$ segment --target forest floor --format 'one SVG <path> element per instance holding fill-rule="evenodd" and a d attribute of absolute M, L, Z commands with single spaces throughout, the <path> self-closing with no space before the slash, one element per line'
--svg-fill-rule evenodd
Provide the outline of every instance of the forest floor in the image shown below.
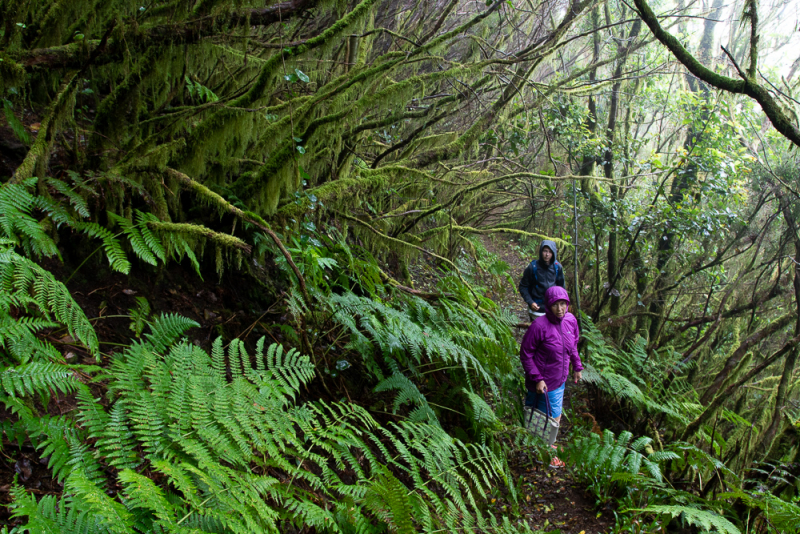
<path fill-rule="evenodd" d="M 568 468 L 554 469 L 543 465 L 535 458 L 524 451 L 517 451 L 516 456 L 507 458 L 517 488 L 519 509 L 515 511 L 509 495 L 490 499 L 490 506 L 496 515 L 501 516 L 516 512 L 533 528 L 569 534 L 601 534 L 610 532 L 615 522 L 613 510 L 606 508 L 598 510 L 594 498 L 573 479 Z M 486 283 L 494 289 L 487 295 L 501 307 L 516 313 L 520 324 L 515 330 L 515 337 L 520 341 L 530 320 L 516 285 L 523 271 L 532 259 L 526 256 L 524 250 L 530 248 L 522 245 L 518 240 L 487 237 L 482 240 L 488 251 L 507 263 L 514 285 L 505 280 L 501 285 Z M 589 413 L 586 387 L 568 381 L 565 396 L 565 408 L 559 435 L 559 442 L 564 443 L 570 439 L 573 427 L 580 417 L 592 418 L 586 424 L 593 426 L 593 431 L 599 431 L 597 424 Z M 415 262 L 409 269 L 415 288 L 428 291 L 435 291 L 437 272 L 433 266 L 424 262 Z"/>
<path fill-rule="evenodd" d="M 191 331 L 191 341 L 207 349 L 215 336 L 235 337 L 267 335 L 277 342 L 284 341 L 279 326 L 288 320 L 283 312 L 253 298 L 260 290 L 235 273 L 228 273 L 221 280 L 203 280 L 176 265 L 150 277 L 129 277 L 116 273 L 102 274 L 87 267 L 68 284 L 73 295 L 95 325 L 103 352 L 108 355 L 131 342 L 129 311 L 137 306 L 136 297 L 146 297 L 155 313 L 177 313 L 196 321 L 202 326 Z M 498 516 L 514 514 L 534 528 L 566 534 L 598 534 L 608 532 L 614 523 L 613 512 L 609 510 L 596 511 L 594 499 L 575 483 L 567 469 L 551 469 L 524 451 L 518 451 L 508 462 L 518 494 L 516 507 L 508 495 L 500 493 L 489 497 L 489 507 Z M 53 479 L 45 458 L 27 442 L 19 446 L 6 438 L 0 444 L 0 525 L 12 525 L 18 522 L 10 520 L 10 489 L 14 479 L 37 496 L 61 494 L 62 485 Z M 516 311 L 520 322 L 514 333 L 520 341 L 529 320 L 515 286 L 507 280 L 485 284 L 494 289 L 487 295 L 504 308 Z M 516 241 L 487 238 L 484 242 L 487 249 L 509 265 L 512 279 L 518 278 L 529 261 Z M 568 383 L 565 411 L 560 438 L 561 443 L 568 440 L 574 423 L 587 414 L 585 387 Z M 417 261 L 409 268 L 416 289 L 434 290 L 441 272 L 431 262 Z M 53 331 L 48 340 L 60 347 L 71 362 L 89 365 L 95 364 L 94 358 L 77 347 L 68 336 Z M 77 408 L 74 395 L 54 395 L 45 410 L 52 416 L 65 414 Z M 71 273 L 58 261 L 44 266 L 62 280 L 68 279 Z M 0 421 L 11 421 L 14 417 L 0 408 Z M 98 398 L 103 394 L 98 385 Z"/>

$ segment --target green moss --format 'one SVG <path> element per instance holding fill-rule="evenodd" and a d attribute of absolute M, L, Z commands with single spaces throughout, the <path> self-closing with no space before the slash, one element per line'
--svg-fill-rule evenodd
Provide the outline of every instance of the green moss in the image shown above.
<path fill-rule="evenodd" d="M 8 55 L 0 51 L 0 95 L 3 95 L 8 88 L 21 86 L 24 82 L 25 78 L 25 71 L 23 66 L 15 61 Z"/>
<path fill-rule="evenodd" d="M 48 173 L 47 165 L 53 138 L 65 116 L 71 113 L 74 103 L 76 86 L 75 82 L 76 74 L 74 72 L 66 76 L 57 95 L 53 100 L 45 116 L 40 124 L 40 128 L 35 141 L 26 155 L 23 161 L 16 170 L 12 179 L 12 183 L 19 183 L 37 174 L 45 177 Z"/>

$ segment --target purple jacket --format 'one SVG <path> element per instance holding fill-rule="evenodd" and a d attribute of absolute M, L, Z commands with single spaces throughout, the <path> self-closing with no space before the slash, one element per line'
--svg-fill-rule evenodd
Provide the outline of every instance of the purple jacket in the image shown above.
<path fill-rule="evenodd" d="M 533 390 L 539 381 L 544 380 L 548 390 L 551 391 L 561 386 L 568 379 L 570 361 L 575 372 L 583 370 L 577 347 L 579 338 L 578 323 L 574 315 L 568 312 L 561 320 L 553 314 L 550 308 L 557 300 L 566 300 L 569 304 L 569 295 L 563 287 L 551 286 L 545 293 L 545 316 L 538 317 L 531 325 L 523 338 L 520 349 L 520 358 L 525 374 L 526 389 Z"/>

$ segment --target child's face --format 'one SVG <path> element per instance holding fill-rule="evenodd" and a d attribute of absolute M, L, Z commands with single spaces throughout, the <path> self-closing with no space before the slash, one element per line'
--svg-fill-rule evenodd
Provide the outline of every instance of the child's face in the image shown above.
<path fill-rule="evenodd" d="M 545 262 L 549 263 L 551 260 L 553 256 L 553 254 L 549 247 L 544 247 L 542 250 L 542 258 L 543 258 Z"/>

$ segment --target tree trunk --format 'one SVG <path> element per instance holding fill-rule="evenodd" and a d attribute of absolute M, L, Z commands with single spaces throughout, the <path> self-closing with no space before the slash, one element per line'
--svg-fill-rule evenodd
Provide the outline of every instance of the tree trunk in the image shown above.
<path fill-rule="evenodd" d="M 615 81 L 612 87 L 611 98 L 609 106 L 608 121 L 606 132 L 606 150 L 603 157 L 603 166 L 604 176 L 610 180 L 611 203 L 613 212 L 610 219 L 607 258 L 608 293 L 610 294 L 611 316 L 618 316 L 620 304 L 620 293 L 616 286 L 621 279 L 618 253 L 619 247 L 618 241 L 619 237 L 619 213 L 617 204 L 621 197 L 621 188 L 614 179 L 614 144 L 616 136 L 620 89 L 622 85 L 621 77 L 631 49 L 642 28 L 641 20 L 637 19 L 633 24 L 626 40 L 626 45 L 617 64 L 614 74 Z"/>
<path fill-rule="evenodd" d="M 658 250 L 656 264 L 656 278 L 653 296 L 649 306 L 650 318 L 649 337 L 651 344 L 655 343 L 660 330 L 665 308 L 663 291 L 666 281 L 664 274 L 666 266 L 673 253 L 674 243 L 674 233 L 668 226 L 665 232 L 658 241 Z M 702 92 L 704 97 L 698 113 L 699 119 L 691 124 L 687 133 L 684 144 L 684 148 L 688 154 L 692 153 L 694 147 L 702 140 L 702 126 L 698 130 L 695 125 L 702 125 L 708 121 L 710 111 L 708 104 L 710 90 L 704 83 L 699 83 L 693 75 L 687 73 L 686 80 L 692 92 Z M 673 204 L 680 202 L 685 194 L 697 180 L 698 167 L 689 160 L 685 172 L 674 178 L 671 187 L 669 201 Z M 712 57 L 711 50 L 716 22 L 713 20 L 723 4 L 723 0 L 714 0 L 711 10 L 704 24 L 704 29 L 699 46 L 698 57 L 707 60 Z"/>
<path fill-rule="evenodd" d="M 771 423 L 761 440 L 762 445 L 765 452 L 764 458 L 768 457 L 773 447 L 777 435 L 785 423 L 783 412 L 786 406 L 787 395 L 798 357 L 799 350 L 795 347 L 787 356 L 785 361 L 782 375 L 777 390 L 774 411 Z M 781 210 L 794 242 L 795 254 L 795 260 L 800 256 L 800 241 L 789 201 L 785 195 L 781 200 Z M 795 294 L 795 306 L 798 313 L 794 331 L 796 337 L 800 332 L 800 276 L 798 263 L 794 263 L 794 272 L 793 283 Z"/>

